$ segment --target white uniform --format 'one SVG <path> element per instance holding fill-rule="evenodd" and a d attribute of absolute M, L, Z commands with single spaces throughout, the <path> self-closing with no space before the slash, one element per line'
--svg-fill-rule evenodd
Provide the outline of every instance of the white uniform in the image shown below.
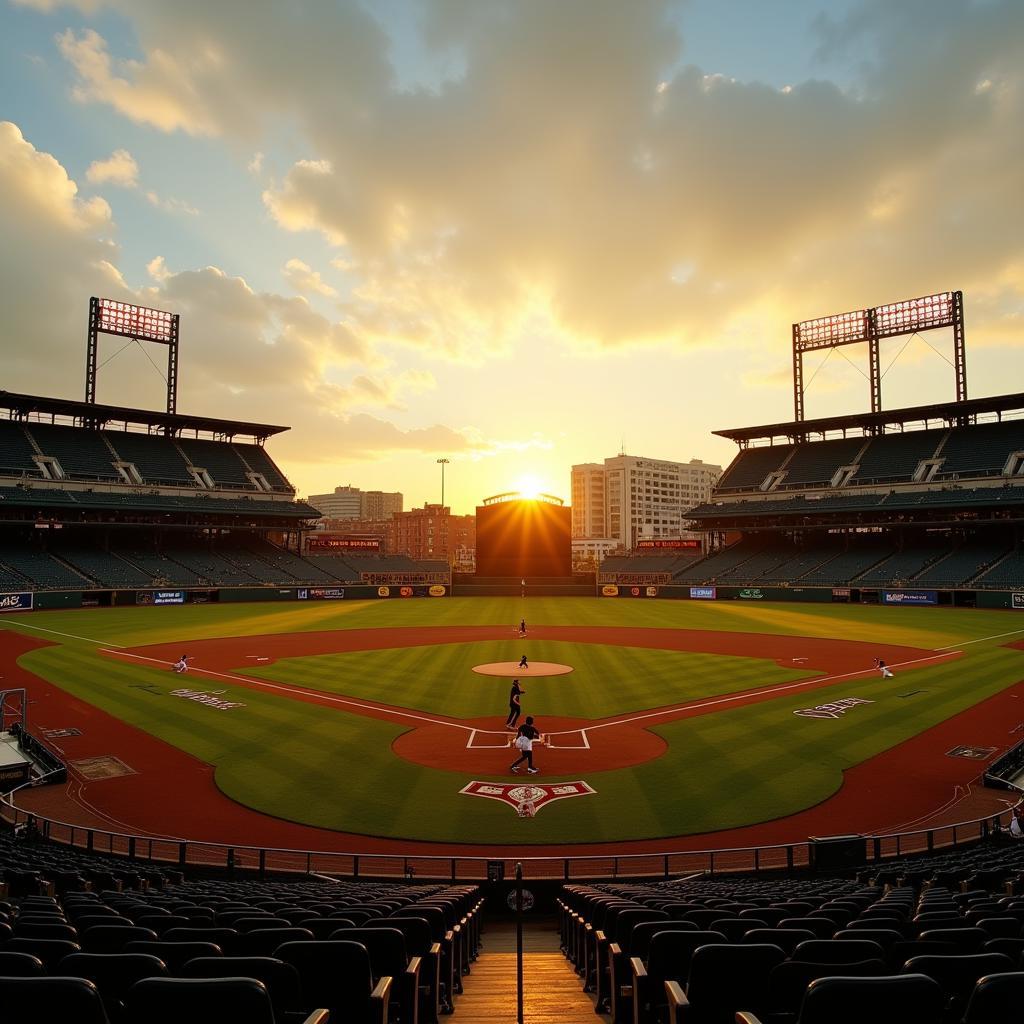
<path fill-rule="evenodd" d="M 180 660 L 175 663 L 173 667 L 173 671 L 180 674 L 188 671 L 187 657 L 183 656 Z"/>

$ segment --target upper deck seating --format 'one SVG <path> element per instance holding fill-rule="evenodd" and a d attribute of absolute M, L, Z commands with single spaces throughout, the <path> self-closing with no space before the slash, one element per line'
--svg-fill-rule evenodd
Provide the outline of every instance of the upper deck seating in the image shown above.
<path fill-rule="evenodd" d="M 1024 421 L 1013 420 L 1000 423 L 986 423 L 952 429 L 937 457 L 943 460 L 937 476 L 943 479 L 953 476 L 989 476 L 1001 474 L 1010 455 L 1015 452 L 1024 451 Z"/>
<path fill-rule="evenodd" d="M 718 482 L 715 491 L 726 492 L 749 490 L 757 490 L 769 473 L 778 470 L 793 450 L 793 446 L 786 444 L 744 449 L 739 452 Z"/>
<path fill-rule="evenodd" d="M 20 424 L 5 420 L 0 422 L 0 474 L 7 475 L 41 477 L 41 471 L 33 459 L 34 449 Z"/>
<path fill-rule="evenodd" d="M 864 437 L 858 437 L 799 444 L 785 468 L 785 476 L 779 486 L 780 489 L 789 489 L 798 486 L 827 486 L 840 467 L 852 463 L 865 444 Z"/>
<path fill-rule="evenodd" d="M 871 439 L 867 449 L 860 457 L 858 470 L 850 482 L 856 484 L 887 483 L 902 480 L 911 480 L 920 461 L 932 457 L 939 443 L 946 434 L 946 430 L 924 430 L 878 436 Z"/>
<path fill-rule="evenodd" d="M 187 438 L 178 439 L 178 445 L 193 466 L 206 470 L 216 485 L 223 487 L 253 489 L 254 485 L 247 475 L 248 469 L 237 452 L 229 443 Z"/>
<path fill-rule="evenodd" d="M 132 463 L 146 482 L 154 484 L 197 485 L 188 470 L 186 460 L 172 439 L 156 434 L 146 434 L 121 431 L 103 431 L 104 435 L 124 462 Z"/>
<path fill-rule="evenodd" d="M 114 467 L 115 456 L 99 432 L 81 428 L 47 424 L 31 423 L 26 428 L 44 454 L 56 459 L 67 478 L 106 480 L 121 480 L 120 474 Z"/>
<path fill-rule="evenodd" d="M 259 445 L 234 442 L 232 447 L 253 471 L 262 474 L 270 485 L 272 489 L 290 492 L 294 490 L 291 485 L 263 447 Z"/>

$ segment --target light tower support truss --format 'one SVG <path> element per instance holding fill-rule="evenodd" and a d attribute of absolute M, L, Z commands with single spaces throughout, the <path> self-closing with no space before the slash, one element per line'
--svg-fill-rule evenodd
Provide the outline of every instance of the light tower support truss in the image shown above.
<path fill-rule="evenodd" d="M 108 334 L 167 346 L 166 411 L 169 415 L 176 413 L 179 329 L 179 316 L 165 311 L 104 298 L 92 297 L 90 301 L 87 354 L 85 402 L 96 405 L 99 335 Z"/>
<path fill-rule="evenodd" d="M 956 401 L 966 401 L 967 391 L 963 299 L 961 291 L 949 291 L 864 309 L 828 316 L 792 324 L 794 405 L 795 419 L 801 422 L 805 417 L 805 391 L 803 359 L 806 352 L 864 343 L 868 344 L 868 356 L 871 412 L 881 412 L 881 376 L 879 342 L 884 339 L 944 328 L 951 328 L 953 332 Z"/>

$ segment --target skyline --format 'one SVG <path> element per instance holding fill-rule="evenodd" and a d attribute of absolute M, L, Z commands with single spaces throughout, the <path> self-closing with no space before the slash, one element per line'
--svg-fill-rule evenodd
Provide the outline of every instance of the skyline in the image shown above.
<path fill-rule="evenodd" d="M 182 314 L 179 412 L 291 425 L 267 449 L 303 495 L 344 485 L 404 492 L 409 508 L 440 500 L 439 457 L 447 458 L 446 501 L 459 514 L 526 477 L 567 501 L 570 466 L 626 451 L 653 458 L 728 464 L 736 448 L 711 430 L 791 419 L 790 323 L 944 290 L 964 290 L 970 397 L 1019 390 L 1024 363 L 1024 8 L 1007 0 L 841 0 L 682 2 L 411 0 L 262 4 L 95 0 L 8 0 L 0 9 L 0 287 L 5 308 L 1 388 L 78 399 L 84 391 L 85 329 L 90 294 L 155 306 Z M 938 334 L 883 343 L 885 409 L 953 399 L 947 338 Z M 861 357 L 808 360 L 808 417 L 867 408 Z M 142 352 L 131 346 L 102 369 L 98 400 L 160 409 L 163 385 Z"/>

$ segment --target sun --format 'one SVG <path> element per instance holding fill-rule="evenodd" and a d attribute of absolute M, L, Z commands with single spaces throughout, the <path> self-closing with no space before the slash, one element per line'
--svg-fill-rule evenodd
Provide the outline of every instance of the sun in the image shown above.
<path fill-rule="evenodd" d="M 519 478 L 515 486 L 516 491 L 525 499 L 535 499 L 543 492 L 543 485 L 537 476 L 530 474 L 525 474 Z"/>

